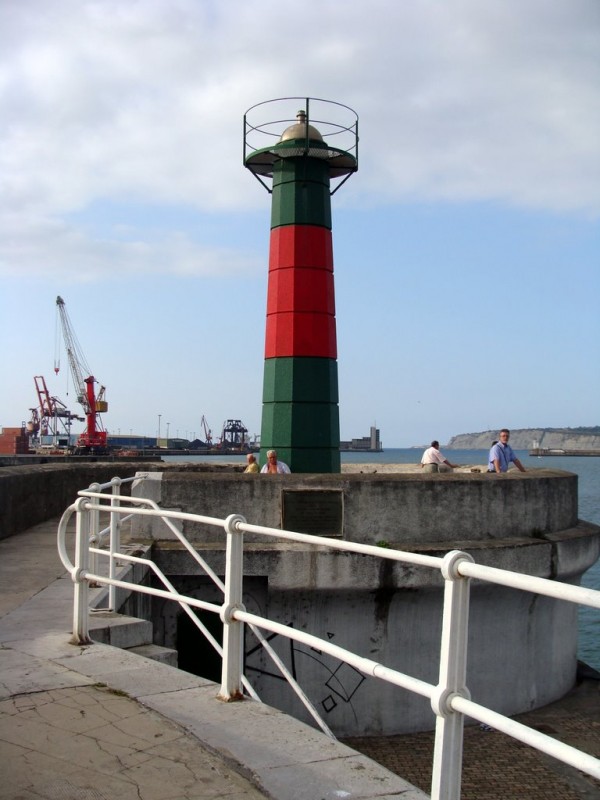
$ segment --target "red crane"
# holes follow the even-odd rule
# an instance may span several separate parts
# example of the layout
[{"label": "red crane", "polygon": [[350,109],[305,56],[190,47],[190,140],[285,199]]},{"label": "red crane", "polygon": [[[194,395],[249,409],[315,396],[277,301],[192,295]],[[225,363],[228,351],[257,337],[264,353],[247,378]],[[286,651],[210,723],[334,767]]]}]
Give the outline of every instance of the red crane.
[{"label": "red crane", "polygon": [[206,419],[204,415],[202,415],[201,422],[201,426],[203,427],[205,439],[205,443],[210,447],[212,446],[212,435]]},{"label": "red crane", "polygon": [[43,376],[34,376],[34,381],[39,404],[39,416],[42,435],[48,435],[49,421],[55,416],[56,408],[55,399],[50,396],[45,380]]},{"label": "red crane", "polygon": [[32,416],[26,427],[34,440],[38,438],[38,434],[45,437],[51,432],[54,437],[56,445],[59,432],[59,421],[63,426],[69,439],[70,435],[70,428],[72,420],[84,421],[84,418],[71,413],[60,399],[50,395],[45,380],[44,376],[33,376],[38,400],[38,407],[31,408]]},{"label": "red crane", "polygon": [[[82,405],[86,418],[86,430],[78,437],[75,453],[107,453],[107,434],[103,427],[100,415],[108,410],[108,404],[104,399],[105,387],[101,385],[97,395],[95,389],[96,379],[92,375],[73,330],[70,320],[66,311],[64,300],[59,295],[56,300],[57,312],[60,318],[65,345],[73,379],[77,394],[77,401]],[[55,372],[58,373],[61,364],[58,358],[55,362]]]}]

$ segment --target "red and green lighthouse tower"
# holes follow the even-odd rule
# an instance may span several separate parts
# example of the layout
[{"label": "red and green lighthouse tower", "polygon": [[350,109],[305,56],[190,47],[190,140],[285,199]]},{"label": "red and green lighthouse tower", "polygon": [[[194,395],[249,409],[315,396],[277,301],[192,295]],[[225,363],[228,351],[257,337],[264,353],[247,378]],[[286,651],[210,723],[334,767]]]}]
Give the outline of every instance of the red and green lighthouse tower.
[{"label": "red and green lighthouse tower", "polygon": [[[244,163],[272,195],[271,222],[261,437],[261,462],[266,461],[266,451],[273,448],[294,473],[340,473],[337,354],[331,212],[331,196],[357,168],[358,121],[355,112],[340,104],[306,98],[285,98],[256,105],[245,114]],[[251,122],[267,105],[297,102],[301,99],[305,105],[296,113],[296,120],[280,116],[276,122]],[[270,146],[257,148],[249,144],[265,136],[271,137]],[[323,106],[330,119],[321,119]],[[337,143],[341,148],[330,145],[333,137]],[[263,179],[272,178],[272,188]],[[333,179],[341,179],[333,189]]]}]

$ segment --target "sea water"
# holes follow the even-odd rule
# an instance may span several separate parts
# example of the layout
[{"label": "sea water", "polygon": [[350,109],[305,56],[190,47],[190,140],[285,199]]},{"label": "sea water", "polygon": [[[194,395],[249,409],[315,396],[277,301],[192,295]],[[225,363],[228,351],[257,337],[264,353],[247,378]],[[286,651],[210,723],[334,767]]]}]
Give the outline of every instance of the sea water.
[{"label": "sea water", "polygon": [[[515,451],[517,456],[526,468],[547,468],[564,470],[578,475],[579,518],[600,525],[600,457],[547,456],[543,457],[529,456],[528,451]],[[582,661],[600,672],[600,610],[586,607],[579,609],[579,636],[578,657]],[[398,464],[419,463],[423,451],[412,448],[400,449],[392,448],[379,453],[341,452],[341,463]],[[488,452],[480,450],[449,450],[443,453],[453,464],[464,465],[486,465]],[[174,456],[170,457],[164,456],[164,461],[207,462],[245,462],[245,456]],[[600,559],[582,576],[581,585],[600,590]]]}]

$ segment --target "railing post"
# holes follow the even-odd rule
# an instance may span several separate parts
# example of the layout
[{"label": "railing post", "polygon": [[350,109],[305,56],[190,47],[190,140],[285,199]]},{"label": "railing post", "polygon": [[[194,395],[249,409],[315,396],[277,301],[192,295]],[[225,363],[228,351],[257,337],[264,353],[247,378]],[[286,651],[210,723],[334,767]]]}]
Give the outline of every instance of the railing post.
[{"label": "railing post", "polygon": [[[120,539],[121,527],[121,515],[117,513],[112,513],[112,509],[120,507],[120,501],[118,497],[123,479],[114,476],[111,480],[112,488],[109,543],[110,552],[109,561],[109,578],[116,579],[116,562],[117,556],[120,552],[121,543]],[[108,606],[110,611],[116,611],[117,602],[116,597],[117,587],[110,584]]]},{"label": "railing post", "polygon": [[233,612],[237,609],[245,610],[242,604],[243,566],[243,534],[237,527],[238,523],[246,523],[245,517],[233,514],[225,520],[224,528],[227,535],[226,566],[224,600],[221,612],[221,618],[224,624],[221,688],[218,697],[226,702],[243,699],[242,686],[243,637],[244,631],[243,624],[233,618]]},{"label": "railing post", "polygon": [[[99,547],[100,542],[99,533],[99,524],[100,512],[97,510],[92,510],[88,513],[90,518],[89,529],[90,545],[94,547]],[[97,554],[93,553],[91,556],[91,570],[94,574],[98,574],[98,567],[99,559]],[[100,492],[100,485],[97,483],[92,483],[89,487],[88,491],[95,492]],[[93,502],[99,502],[96,498]]]},{"label": "railing post", "polygon": [[91,513],[87,508],[87,502],[85,498],[79,498],[75,503],[77,511],[76,516],[76,528],[74,568],[71,574],[74,586],[73,633],[70,643],[80,645],[90,643],[89,630],[89,600],[88,581],[85,575],[89,568],[90,524],[90,517]]},{"label": "railing post", "polygon": [[431,800],[460,800],[463,745],[464,716],[451,708],[451,698],[457,695],[471,699],[466,684],[468,633],[469,599],[470,586],[469,580],[458,573],[458,563],[466,561],[474,562],[469,554],[459,551],[451,551],[443,558],[442,572],[445,582],[440,661],[439,683],[431,701],[432,707],[437,716],[432,774]]}]

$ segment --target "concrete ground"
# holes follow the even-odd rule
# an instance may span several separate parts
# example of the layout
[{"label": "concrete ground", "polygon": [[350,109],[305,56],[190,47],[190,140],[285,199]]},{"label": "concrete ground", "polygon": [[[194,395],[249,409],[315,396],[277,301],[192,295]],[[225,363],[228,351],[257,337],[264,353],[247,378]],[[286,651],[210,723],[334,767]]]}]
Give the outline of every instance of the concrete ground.
[{"label": "concrete ground", "polygon": [[[499,732],[472,725],[465,728],[461,800],[594,800],[600,800],[600,782],[577,770],[531,748]],[[584,680],[566,697],[541,709],[516,716],[518,721],[600,758],[600,680]],[[424,790],[429,791],[430,784],[434,733],[427,733],[382,737],[356,737],[343,740],[349,746],[367,755]]]},{"label": "concrete ground", "polygon": [[216,699],[218,685],[175,668],[105,644],[70,645],[73,585],[59,561],[56,546],[57,520],[53,520],[0,542],[0,797],[4,800],[198,800],[206,798],[296,800],[375,799],[425,800],[426,795],[375,762],[274,709],[253,701],[224,704]]},{"label": "concrete ground", "polygon": [[[331,798],[397,798],[423,800],[429,790],[433,744],[433,733],[371,738],[352,738],[341,744],[271,708],[252,702],[224,704],[215,699],[217,687],[209,681],[104,644],[79,647],[67,644],[71,627],[72,587],[56,552],[56,519],[0,542],[0,790],[1,800],[114,800],[194,800],[198,798],[327,800]],[[474,726],[466,728],[462,800],[600,800],[600,783],[497,732]],[[524,722],[600,758],[600,681],[584,680],[568,697],[548,707],[517,717]]]}]

